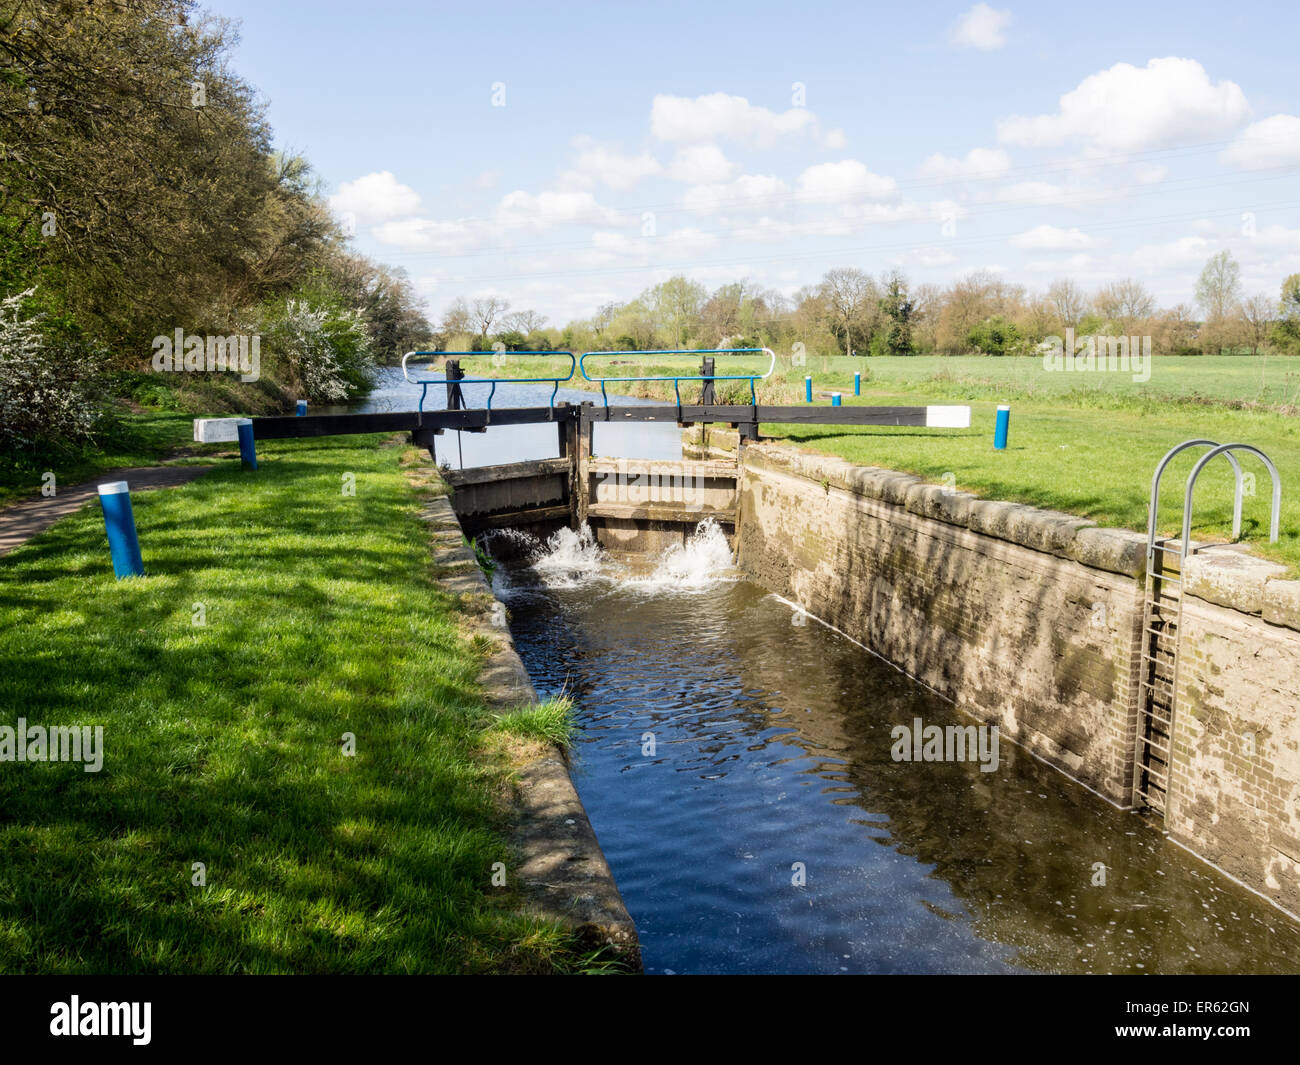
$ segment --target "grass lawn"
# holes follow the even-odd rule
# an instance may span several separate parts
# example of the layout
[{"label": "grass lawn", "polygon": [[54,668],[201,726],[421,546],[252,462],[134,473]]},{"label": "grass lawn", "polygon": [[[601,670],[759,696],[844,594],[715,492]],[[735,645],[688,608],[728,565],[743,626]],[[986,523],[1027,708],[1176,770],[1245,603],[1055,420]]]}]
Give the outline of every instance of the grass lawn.
[{"label": "grass lawn", "polygon": [[[134,500],[147,578],[114,580],[98,506],[91,506],[0,560],[0,724],[103,726],[105,755],[100,773],[70,763],[0,762],[0,971],[60,973],[181,972],[572,971],[586,966],[570,936],[557,927],[516,916],[513,895],[490,885],[493,862],[511,863],[501,830],[508,747],[476,686],[484,649],[461,633],[457,603],[436,585],[418,496],[401,469],[409,449],[359,437],[259,444],[260,471],[244,472],[232,461],[184,488],[140,494]],[[561,726],[523,718],[520,733]],[[343,474],[355,474],[356,497],[342,495]],[[198,862],[206,865],[206,887],[192,884]],[[355,756],[344,754],[344,733],[355,734]]]},{"label": "grass lawn", "polygon": [[[803,403],[805,373],[814,379],[815,403],[826,404],[828,391],[842,391],[845,403],[888,404],[964,403],[972,406],[971,430],[881,429],[763,425],[762,433],[854,461],[912,472],[984,496],[1070,512],[1106,525],[1145,531],[1151,475],[1162,454],[1181,441],[1199,437],[1258,445],[1273,458],[1283,481],[1280,543],[1267,545],[1271,486],[1264,466],[1250,456],[1242,459],[1244,470],[1254,474],[1255,495],[1244,500],[1243,537],[1256,553],[1285,563],[1300,574],[1300,358],[1275,356],[1159,357],[1153,360],[1149,382],[1134,381],[1132,373],[1070,373],[1045,371],[1041,359],[972,357],[809,358],[803,367],[780,361],[772,379],[759,384],[760,403]],[[1203,540],[1227,540],[1231,532],[1232,475],[1222,458],[1199,478],[1192,535]],[[698,374],[698,356],[593,358],[587,364],[592,376]],[[1180,457],[1164,476],[1160,524],[1165,533],[1179,529],[1185,478],[1199,456],[1199,450]],[[994,413],[999,401],[1013,407],[1008,450],[1000,453],[992,448]],[[766,369],[767,357],[717,357],[717,372]],[[609,385],[610,390],[671,399],[672,384]],[[721,401],[749,402],[747,383],[718,385]],[[527,360],[519,355],[519,365],[567,368],[567,359]],[[698,401],[699,384],[681,385],[687,402]],[[854,371],[863,374],[862,398],[852,396]],[[520,373],[508,364],[499,374]]]}]

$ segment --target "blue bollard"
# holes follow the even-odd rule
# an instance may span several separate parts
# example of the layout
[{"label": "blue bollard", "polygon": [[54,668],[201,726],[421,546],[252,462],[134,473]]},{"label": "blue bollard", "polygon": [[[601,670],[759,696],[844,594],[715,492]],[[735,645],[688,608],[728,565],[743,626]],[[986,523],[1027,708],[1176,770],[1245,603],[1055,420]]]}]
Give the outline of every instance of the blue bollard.
[{"label": "blue bollard", "polygon": [[1006,450],[1009,427],[1010,409],[1009,405],[999,405],[997,409],[994,446],[997,450]]},{"label": "blue bollard", "polygon": [[302,399],[296,400],[296,416],[301,417],[306,415],[308,407],[307,401]]},{"label": "blue bollard", "polygon": [[854,396],[861,396],[861,379],[860,372],[854,372]]},{"label": "blue bollard", "polygon": [[841,397],[841,393],[835,392],[831,394],[831,405],[834,407],[842,406]]},{"label": "blue bollard", "polygon": [[258,470],[258,465],[256,455],[253,427],[250,419],[240,419],[237,424],[241,458],[242,462],[253,470]]},{"label": "blue bollard", "polygon": [[807,403],[812,403],[813,399],[812,390],[812,376],[805,376],[805,397]]},{"label": "blue bollard", "polygon": [[99,484],[98,491],[101,503],[114,571],[118,579],[144,576],[144,571],[127,481]]}]

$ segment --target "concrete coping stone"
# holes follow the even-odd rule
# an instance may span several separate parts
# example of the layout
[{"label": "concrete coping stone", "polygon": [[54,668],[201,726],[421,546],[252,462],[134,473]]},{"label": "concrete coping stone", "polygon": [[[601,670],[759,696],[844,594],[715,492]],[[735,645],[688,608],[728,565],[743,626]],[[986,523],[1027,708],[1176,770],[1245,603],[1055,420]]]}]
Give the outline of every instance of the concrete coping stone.
[{"label": "concrete coping stone", "polygon": [[[1206,601],[1247,613],[1263,615],[1266,586],[1287,573],[1285,566],[1231,550],[1211,551],[1189,555],[1185,563],[1183,591]],[[1285,601],[1285,592],[1271,599],[1275,612]]]},{"label": "concrete coping stone", "polygon": [[[745,464],[782,471],[869,498],[904,507],[908,512],[1073,561],[1089,567],[1142,580],[1146,570],[1146,537],[1140,532],[1100,527],[1094,522],[1074,515],[960,492],[910,474],[875,466],[856,466],[842,458],[805,451],[778,442],[768,441],[745,446]],[[1300,581],[1281,580],[1286,568],[1238,551],[1214,551],[1190,557],[1187,591],[1202,599],[1246,613],[1257,614],[1274,623],[1300,630]]]}]

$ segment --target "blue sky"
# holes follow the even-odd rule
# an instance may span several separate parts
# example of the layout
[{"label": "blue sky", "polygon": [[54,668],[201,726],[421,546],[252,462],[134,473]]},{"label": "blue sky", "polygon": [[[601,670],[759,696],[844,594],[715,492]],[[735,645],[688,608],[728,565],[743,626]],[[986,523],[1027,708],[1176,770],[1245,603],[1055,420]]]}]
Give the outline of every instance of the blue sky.
[{"label": "blue sky", "polygon": [[235,68],[264,94],[279,146],[307,155],[362,252],[408,269],[434,316],[454,297],[498,294],[559,324],[679,272],[712,286],[741,279],[790,293],[837,265],[904,270],[914,282],[944,283],[977,268],[1036,289],[1067,276],[1087,287],[1136,276],[1166,304],[1188,302],[1203,261],[1225,246],[1241,261],[1246,291],[1276,293],[1284,275],[1300,270],[1300,86],[1295,56],[1300,14],[1285,4],[794,4],[441,4],[211,1],[207,10],[242,22]]}]

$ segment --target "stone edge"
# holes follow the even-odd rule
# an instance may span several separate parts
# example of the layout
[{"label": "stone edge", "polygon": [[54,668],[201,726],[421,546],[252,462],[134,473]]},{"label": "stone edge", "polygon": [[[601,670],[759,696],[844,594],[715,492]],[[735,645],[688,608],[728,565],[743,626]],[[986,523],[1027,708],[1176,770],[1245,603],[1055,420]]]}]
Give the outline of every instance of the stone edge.
[{"label": "stone edge", "polygon": [[[523,767],[518,773],[516,816],[511,827],[511,842],[521,862],[516,872],[524,886],[527,911],[571,927],[587,945],[609,945],[624,963],[641,971],[638,935],[571,778],[568,762],[560,748],[551,747],[548,753]],[[497,645],[480,676],[488,704],[502,711],[539,701],[529,676],[515,648],[506,623],[504,607],[496,599],[466,540],[449,498],[441,496],[425,505],[424,520],[429,524],[441,587],[454,594],[485,596],[492,604],[478,620],[482,630]]]}]

